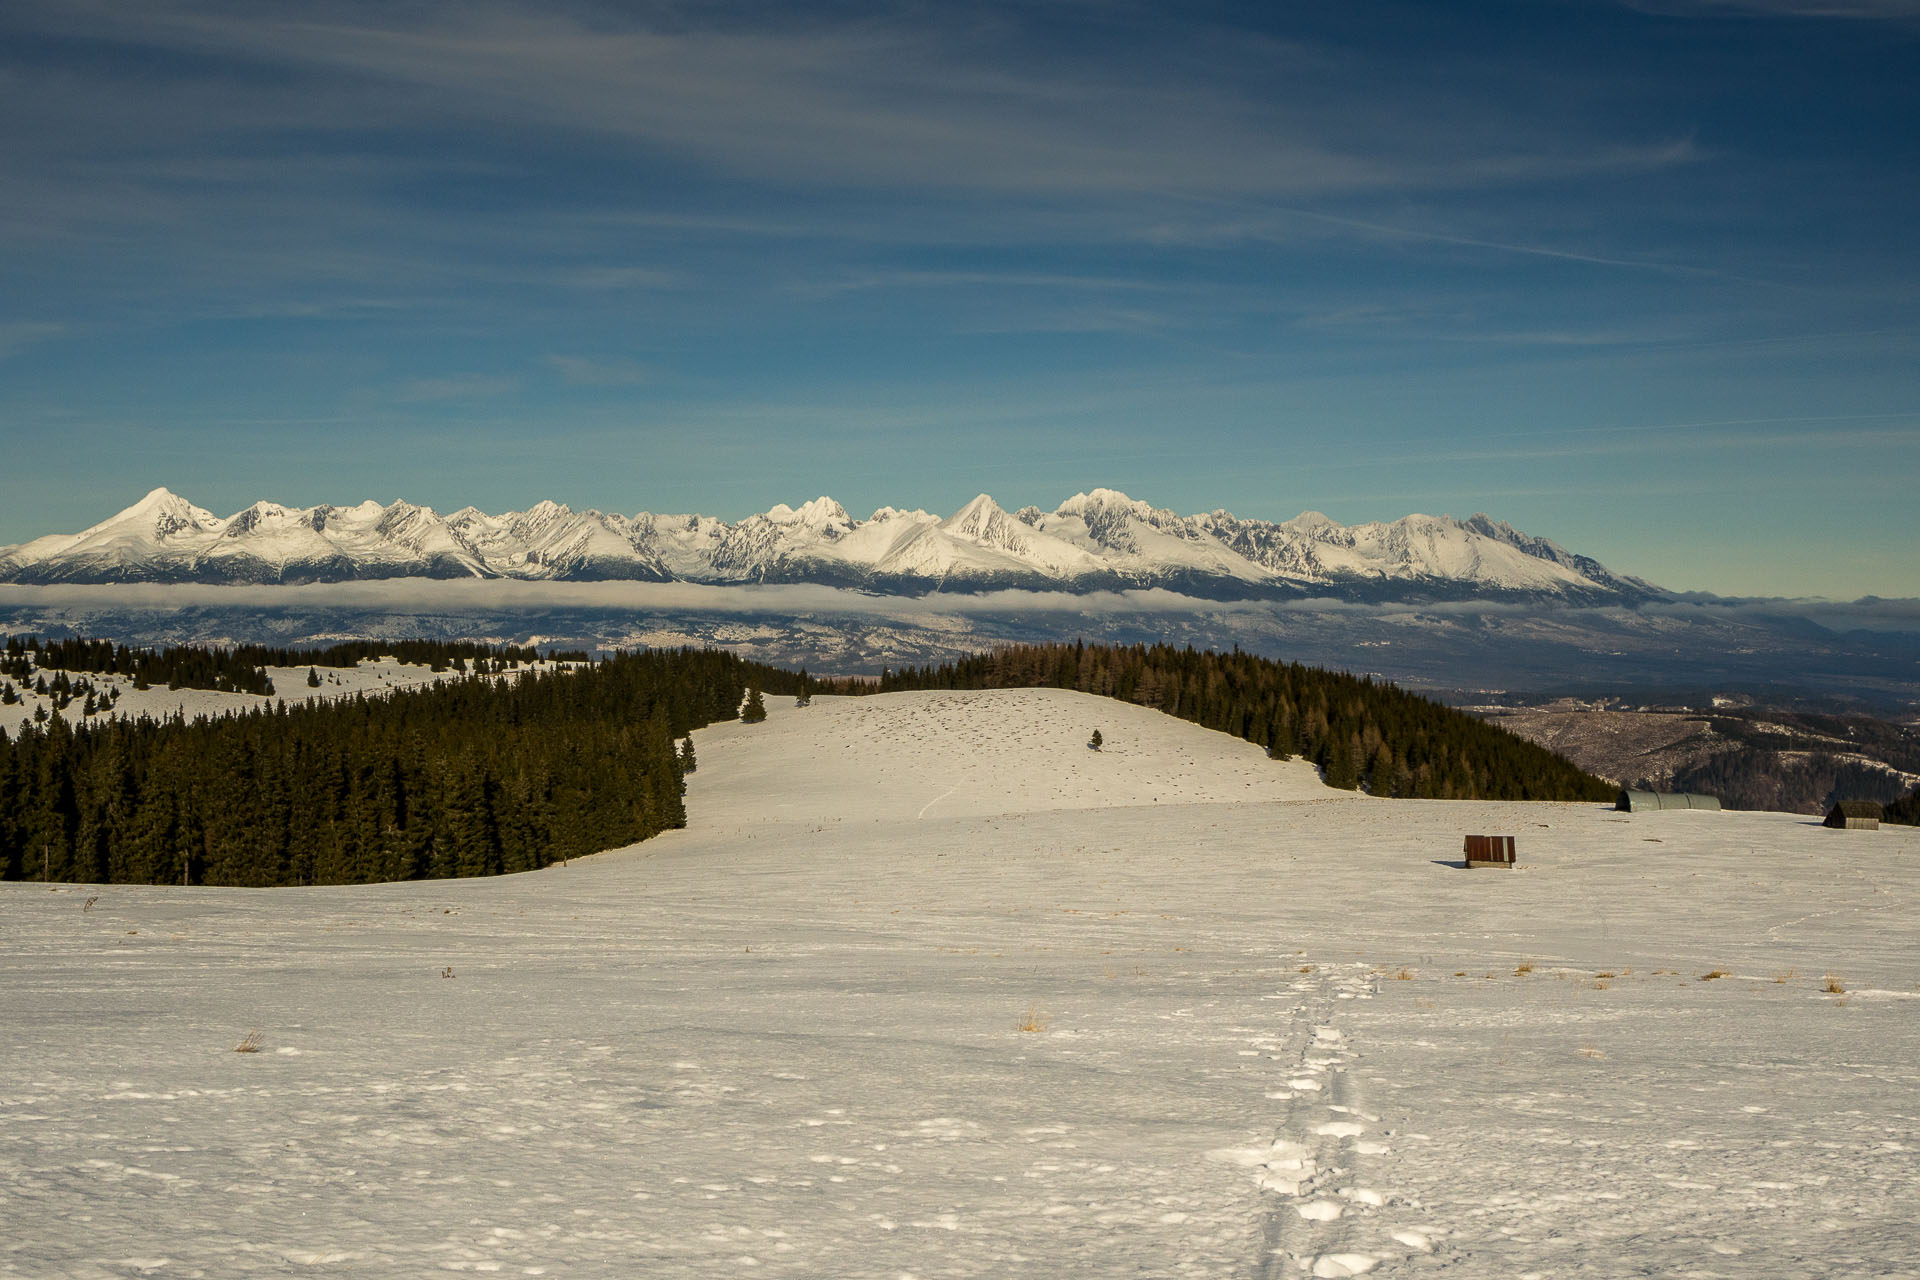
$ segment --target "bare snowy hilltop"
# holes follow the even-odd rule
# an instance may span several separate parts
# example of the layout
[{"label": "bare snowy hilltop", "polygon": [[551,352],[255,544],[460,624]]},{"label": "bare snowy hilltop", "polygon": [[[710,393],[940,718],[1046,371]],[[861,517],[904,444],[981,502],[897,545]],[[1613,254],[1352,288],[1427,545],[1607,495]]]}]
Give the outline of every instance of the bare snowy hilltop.
[{"label": "bare snowy hilltop", "polygon": [[[1053,689],[773,701],[769,721],[698,730],[688,829],[567,865],[492,879],[273,890],[0,883],[0,1275],[26,1277],[501,1274],[583,1277],[1341,1277],[1904,1276],[1920,1275],[1920,939],[1920,831],[1838,832],[1786,813],[1617,813],[1597,805],[1380,800],[1321,787],[1311,767],[1140,707]],[[1516,835],[1517,871],[1459,870],[1462,833]]]},{"label": "bare snowy hilltop", "polygon": [[1313,511],[1282,523],[1238,518],[1224,511],[1185,517],[1104,488],[1074,495],[1050,513],[1031,506],[1009,514],[983,493],[950,517],[885,507],[860,521],[827,496],[794,508],[782,505],[733,523],[702,515],[610,514],[543,501],[527,511],[488,515],[468,506],[447,516],[407,502],[293,508],[262,501],[223,519],[160,487],[124,511],[75,535],[54,535],[0,550],[0,581],[20,583],[322,583],[394,578],[500,578],[564,582],[813,583],[905,595],[1014,589],[1083,592],[1162,588],[1211,600],[1322,595],[1422,598],[1541,596],[1584,602],[1640,600],[1665,593],[1480,514],[1468,520],[1414,515],[1391,522],[1343,526]]}]

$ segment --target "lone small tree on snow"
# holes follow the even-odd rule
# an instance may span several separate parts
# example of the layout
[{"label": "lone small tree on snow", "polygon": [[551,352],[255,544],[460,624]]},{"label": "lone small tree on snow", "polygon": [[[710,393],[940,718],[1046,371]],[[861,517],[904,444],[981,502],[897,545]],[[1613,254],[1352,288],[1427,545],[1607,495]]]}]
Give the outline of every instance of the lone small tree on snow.
[{"label": "lone small tree on snow", "polygon": [[750,686],[740,716],[743,723],[757,723],[763,721],[768,717],[761,690],[756,683]]},{"label": "lone small tree on snow", "polygon": [[1087,745],[1091,750],[1098,751],[1102,749],[1104,740],[1100,731],[1096,729],[1093,732]]},{"label": "lone small tree on snow", "polygon": [[317,688],[321,686],[322,682],[315,668],[311,667],[305,682],[309,688]]}]

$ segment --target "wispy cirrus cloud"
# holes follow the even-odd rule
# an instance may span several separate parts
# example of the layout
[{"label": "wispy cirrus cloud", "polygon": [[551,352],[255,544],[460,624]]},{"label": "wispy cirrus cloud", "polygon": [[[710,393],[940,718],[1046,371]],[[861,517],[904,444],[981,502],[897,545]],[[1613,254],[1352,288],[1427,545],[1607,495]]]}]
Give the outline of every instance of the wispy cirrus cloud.
[{"label": "wispy cirrus cloud", "polygon": [[427,404],[439,402],[489,399],[513,394],[521,388],[519,380],[506,376],[475,373],[467,373],[408,380],[400,387],[396,397],[403,404]]},{"label": "wispy cirrus cloud", "polygon": [[[135,7],[86,0],[19,20],[66,35],[92,34],[109,22],[122,42],[299,71],[297,82],[255,84],[256,114],[209,119],[207,97],[241,90],[159,87],[162,120],[230,139],[239,120],[394,129],[400,119],[517,123],[654,149],[662,162],[785,184],[1010,193],[1033,196],[1299,194],[1388,189],[1473,187],[1688,161],[1685,140],[1570,139],[1483,102],[1473,129],[1459,129],[1460,103],[1450,104],[1445,124],[1422,130],[1418,114],[1396,115],[1391,129],[1368,123],[1370,84],[1343,84],[1343,60],[1323,48],[1197,27],[1168,28],[1190,47],[1119,82],[1096,60],[1060,53],[1041,59],[1022,46],[1020,25],[1007,18],[889,7],[843,22],[767,13],[751,23],[629,10],[565,11],[524,4],[431,4],[386,10],[323,0],[294,10],[247,4],[214,9],[161,0]],[[1353,99],[1353,112],[1327,113],[1325,97]]]},{"label": "wispy cirrus cloud", "polygon": [[621,360],[602,360],[574,355],[555,354],[545,357],[544,363],[558,373],[564,381],[573,385],[606,387],[639,385],[651,381],[655,375],[650,368],[642,364]]},{"label": "wispy cirrus cloud", "polygon": [[67,325],[51,322],[10,322],[0,324],[0,358],[7,357],[28,346],[56,339],[67,332]]}]

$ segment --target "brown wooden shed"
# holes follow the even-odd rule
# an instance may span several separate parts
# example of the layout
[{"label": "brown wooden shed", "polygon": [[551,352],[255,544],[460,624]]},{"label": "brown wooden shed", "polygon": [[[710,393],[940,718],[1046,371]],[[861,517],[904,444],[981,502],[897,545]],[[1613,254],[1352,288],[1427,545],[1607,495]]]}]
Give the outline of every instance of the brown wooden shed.
[{"label": "brown wooden shed", "polygon": [[1835,804],[1826,816],[1823,825],[1829,828],[1839,829],[1878,830],[1884,810],[1879,803],[1864,801],[1842,801]]},{"label": "brown wooden shed", "polygon": [[1482,867],[1499,867],[1511,870],[1515,864],[1515,840],[1513,836],[1485,835],[1465,835],[1464,842],[1465,865],[1469,868]]}]

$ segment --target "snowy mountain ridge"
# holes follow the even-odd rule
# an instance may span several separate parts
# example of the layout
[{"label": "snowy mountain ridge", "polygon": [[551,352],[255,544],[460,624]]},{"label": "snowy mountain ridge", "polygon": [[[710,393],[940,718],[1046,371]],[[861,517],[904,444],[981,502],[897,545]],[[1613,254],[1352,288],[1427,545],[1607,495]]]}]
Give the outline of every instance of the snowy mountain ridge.
[{"label": "snowy mountain ridge", "polygon": [[824,495],[796,508],[783,504],[733,523],[703,515],[602,513],[543,500],[527,511],[490,515],[468,506],[447,516],[405,501],[294,508],[262,500],[225,519],[159,487],[126,510],[77,534],[48,536],[0,550],[0,583],[307,583],[407,577],[590,581],[680,581],[711,584],[812,582],[898,595],[1019,589],[1079,592],[1160,587],[1210,599],[1334,596],[1364,599],[1500,596],[1552,597],[1588,603],[1664,596],[1661,590],[1479,513],[1466,520],[1415,514],[1390,522],[1344,526],[1315,511],[1278,523],[1238,517],[1223,510],[1184,516],[1103,487],[1075,494],[1049,513],[1031,505],[1011,514],[983,493],[949,517],[884,506],[862,521]]}]

